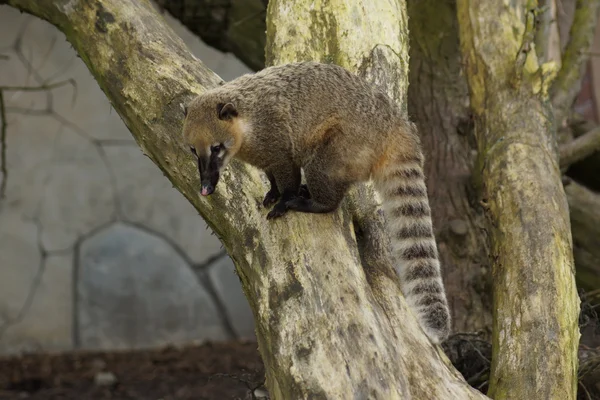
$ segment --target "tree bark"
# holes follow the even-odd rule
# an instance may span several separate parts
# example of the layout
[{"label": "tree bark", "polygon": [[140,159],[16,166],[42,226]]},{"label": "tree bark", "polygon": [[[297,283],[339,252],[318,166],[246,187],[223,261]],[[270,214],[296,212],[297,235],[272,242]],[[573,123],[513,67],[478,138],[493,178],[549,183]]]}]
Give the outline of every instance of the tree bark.
[{"label": "tree bark", "polygon": [[[385,236],[380,236],[382,221],[373,202],[369,187],[361,186],[348,199],[349,205],[330,215],[291,214],[280,220],[269,222],[260,203],[266,190],[256,169],[235,162],[224,172],[218,191],[209,198],[199,196],[196,165],[181,140],[182,116],[180,104],[218,83],[219,78],[191,55],[182,42],[162,21],[148,1],[99,0],[92,2],[81,0],[9,0],[8,4],[47,20],[62,30],[86,64],[144,152],[198,210],[221,239],[233,260],[255,317],[259,346],[265,365],[268,388],[273,399],[324,398],[410,398],[465,399],[485,397],[469,386],[449,362],[439,347],[431,345],[401,296],[397,278],[386,256]],[[388,83],[396,100],[403,100],[406,92],[406,14],[402,3],[392,2],[391,14],[378,11],[390,6],[388,1],[365,3],[339,0],[323,4],[323,11],[315,15],[300,7],[301,2],[279,1],[269,5],[270,61],[280,62],[311,54],[329,57],[378,81]],[[356,30],[356,22],[369,29]],[[398,75],[390,74],[399,64]]]},{"label": "tree bark", "polygon": [[475,135],[478,151],[476,168],[482,203],[487,210],[487,227],[491,246],[494,302],[493,353],[489,395],[494,398],[539,399],[574,399],[576,395],[579,299],[576,291],[570,226],[567,202],[561,183],[552,113],[548,103],[547,82],[531,45],[534,37],[535,2],[513,1],[509,3],[477,0],[457,0],[461,47],[470,88],[471,108],[475,118]]},{"label": "tree bark", "polygon": [[471,176],[474,146],[472,139],[472,124],[470,120],[468,90],[461,62],[455,1],[421,0],[408,0],[410,43],[409,93],[408,97],[409,113],[419,128],[426,157],[426,170],[429,196],[444,275],[444,280],[453,317],[453,331],[458,332],[485,330],[490,335],[492,318],[491,273],[487,242],[482,232],[485,223],[482,210],[475,200]]}]

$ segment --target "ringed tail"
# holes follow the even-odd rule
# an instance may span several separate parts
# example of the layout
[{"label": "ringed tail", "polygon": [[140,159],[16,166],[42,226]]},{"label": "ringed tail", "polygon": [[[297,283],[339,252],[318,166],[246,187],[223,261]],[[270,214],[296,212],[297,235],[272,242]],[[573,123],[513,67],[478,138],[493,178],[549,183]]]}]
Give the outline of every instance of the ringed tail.
[{"label": "ringed tail", "polygon": [[419,151],[417,157],[407,158],[399,155],[390,161],[374,178],[375,186],[382,197],[387,226],[392,246],[392,257],[401,281],[401,289],[411,309],[415,312],[420,324],[433,343],[439,343],[447,337],[450,331],[451,319],[442,279],[437,247],[434,236],[430,210],[424,176],[422,153]]}]

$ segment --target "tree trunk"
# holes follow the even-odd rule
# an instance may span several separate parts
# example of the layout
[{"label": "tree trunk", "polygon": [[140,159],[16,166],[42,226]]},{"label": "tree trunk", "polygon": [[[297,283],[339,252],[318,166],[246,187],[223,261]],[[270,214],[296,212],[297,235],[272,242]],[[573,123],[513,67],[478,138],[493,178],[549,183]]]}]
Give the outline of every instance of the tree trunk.
[{"label": "tree trunk", "polygon": [[510,3],[476,0],[457,0],[461,47],[470,88],[471,108],[474,113],[478,158],[475,170],[489,221],[487,225],[491,245],[494,297],[493,354],[489,393],[492,398],[541,399],[574,399],[576,395],[579,300],[575,284],[571,235],[567,202],[561,182],[555,138],[554,117],[549,107],[547,82],[531,45],[534,38],[535,2],[514,1]]},{"label": "tree trunk", "polygon": [[[192,56],[181,41],[161,20],[148,1],[136,0],[59,1],[9,0],[9,4],[47,20],[61,29],[84,61],[142,149],[196,208],[220,237],[233,260],[255,317],[259,346],[267,373],[267,386],[273,399],[324,398],[375,398],[382,399],[411,398],[464,399],[485,397],[469,386],[449,362],[439,347],[431,345],[401,296],[397,278],[388,260],[382,224],[368,187],[360,185],[348,199],[348,205],[329,215],[291,214],[282,220],[268,221],[260,203],[266,189],[254,168],[234,162],[223,175],[219,190],[209,198],[199,196],[197,172],[192,157],[181,141],[182,115],[179,105],[205,89],[216,85],[219,79]],[[269,7],[269,61],[280,62],[295,59],[298,55],[330,58],[389,86],[396,100],[405,100],[407,75],[406,14],[402,2],[378,1],[367,7],[362,1],[340,1],[328,1],[317,16],[305,13],[299,7],[300,1],[272,2]],[[355,23],[362,24],[365,29],[355,29]]]}]

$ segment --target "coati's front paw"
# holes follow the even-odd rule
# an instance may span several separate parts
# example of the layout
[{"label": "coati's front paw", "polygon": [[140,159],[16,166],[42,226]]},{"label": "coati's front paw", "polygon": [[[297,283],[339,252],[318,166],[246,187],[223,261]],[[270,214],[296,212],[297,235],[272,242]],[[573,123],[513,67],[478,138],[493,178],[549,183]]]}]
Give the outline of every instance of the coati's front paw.
[{"label": "coati's front paw", "polygon": [[267,219],[269,220],[273,219],[278,218],[284,215],[288,210],[285,203],[279,202],[273,208],[267,215]]},{"label": "coati's front paw", "polygon": [[263,200],[263,205],[266,209],[272,205],[277,202],[277,201],[280,197],[280,193],[277,191],[269,190],[266,194]]}]

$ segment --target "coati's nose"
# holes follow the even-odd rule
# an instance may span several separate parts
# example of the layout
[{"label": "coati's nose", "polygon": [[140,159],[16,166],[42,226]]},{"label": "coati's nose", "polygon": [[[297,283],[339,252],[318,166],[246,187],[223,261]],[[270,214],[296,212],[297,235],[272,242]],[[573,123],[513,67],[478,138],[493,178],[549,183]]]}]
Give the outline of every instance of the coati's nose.
[{"label": "coati's nose", "polygon": [[203,196],[207,196],[213,193],[214,191],[214,186],[210,184],[206,184],[201,186],[201,195]]}]

